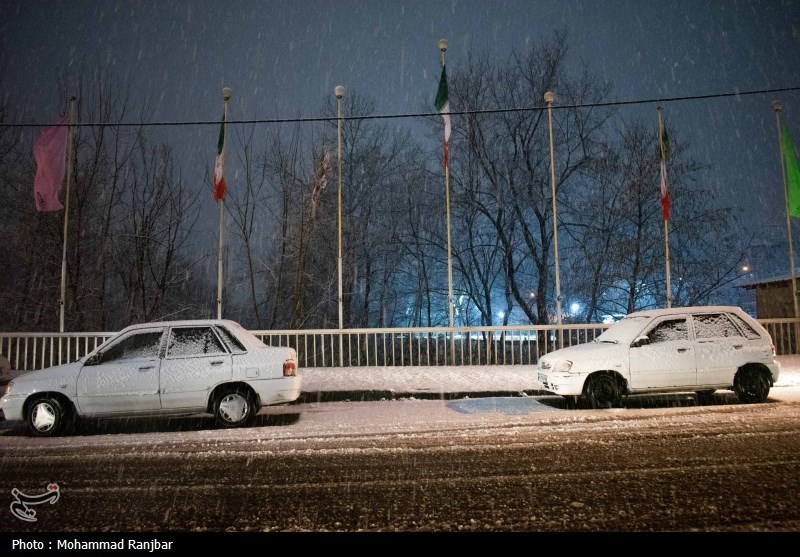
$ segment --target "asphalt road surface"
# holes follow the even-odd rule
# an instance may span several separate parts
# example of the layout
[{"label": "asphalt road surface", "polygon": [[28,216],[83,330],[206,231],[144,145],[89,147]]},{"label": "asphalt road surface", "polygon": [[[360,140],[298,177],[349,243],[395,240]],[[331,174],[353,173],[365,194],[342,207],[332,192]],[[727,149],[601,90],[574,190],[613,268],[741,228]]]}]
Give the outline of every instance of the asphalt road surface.
[{"label": "asphalt road surface", "polygon": [[[260,415],[255,428],[219,431],[207,418],[83,423],[74,435],[53,439],[29,438],[19,423],[0,423],[0,529],[4,532],[698,532],[799,532],[800,520],[800,387],[774,388],[766,404],[739,404],[731,392],[719,392],[713,405],[700,406],[692,394],[629,399],[624,408],[609,410],[566,410],[558,397],[541,397],[317,403],[288,406]],[[21,520],[12,507],[19,495],[43,497],[58,486],[58,500],[27,504],[37,520]]]}]

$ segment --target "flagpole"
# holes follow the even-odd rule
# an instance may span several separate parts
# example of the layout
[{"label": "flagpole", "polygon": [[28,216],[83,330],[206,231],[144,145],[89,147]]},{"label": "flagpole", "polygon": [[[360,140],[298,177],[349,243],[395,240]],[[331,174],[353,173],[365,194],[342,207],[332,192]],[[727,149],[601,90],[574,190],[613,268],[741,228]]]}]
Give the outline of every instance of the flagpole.
[{"label": "flagpole", "polygon": [[70,97],[68,112],[68,119],[69,125],[68,130],[67,149],[66,153],[67,159],[67,176],[64,209],[63,239],[62,254],[60,297],[60,324],[59,331],[63,333],[65,330],[65,305],[66,283],[67,248],[68,226],[71,184],[73,179],[73,144],[74,122],[76,110],[76,97]]},{"label": "flagpole", "polygon": [[337,266],[338,264],[338,310],[339,340],[339,355],[340,367],[344,367],[343,360],[343,305],[342,256],[342,169],[341,146],[341,101],[346,89],[340,85],[335,87],[334,92],[337,99],[337,153],[338,175],[338,218],[337,225],[338,247]]},{"label": "flagpole", "polygon": [[[451,222],[449,184],[449,162],[446,155],[444,168],[445,172],[446,214],[447,242],[448,288],[448,298],[449,328],[454,329],[454,314],[453,291],[451,243]],[[445,67],[447,44],[446,39],[442,39],[437,43],[441,52],[441,59],[442,67]],[[451,364],[455,364],[455,352],[454,331],[451,330],[450,334]]]},{"label": "flagpole", "polygon": [[561,305],[560,279],[558,237],[557,228],[557,213],[556,190],[554,153],[553,123],[552,122],[552,105],[555,96],[553,92],[547,91],[544,95],[544,100],[548,108],[550,159],[552,199],[553,225],[555,266],[556,292],[557,323],[559,330],[559,347],[563,346],[562,314]]},{"label": "flagpole", "polygon": [[[224,210],[224,196],[219,202],[219,220],[218,243],[218,262],[217,307],[217,319],[222,319],[223,259],[223,232]],[[225,140],[222,147],[222,160],[224,161],[227,142],[227,112],[228,102],[232,93],[231,88],[225,87],[222,91],[224,104],[223,117],[223,132]]]},{"label": "flagpole", "polygon": [[772,101],[772,107],[775,113],[778,135],[778,143],[780,151],[780,158],[786,209],[786,220],[791,278],[794,315],[795,318],[800,317],[800,313],[798,310],[798,303],[796,279],[795,262],[793,247],[791,219],[790,220],[788,193],[786,171],[782,147],[781,134],[780,113],[782,110],[782,104],[779,100]]},{"label": "flagpole", "polygon": [[[663,222],[664,226],[665,242],[666,281],[666,307],[671,309],[671,277],[670,264],[669,241],[669,220],[664,217]],[[665,148],[663,142],[663,131],[662,108],[658,106],[657,110],[658,114],[658,132],[661,162],[664,166],[666,163],[666,157]],[[662,174],[662,180],[665,182],[666,178],[663,174],[664,170],[661,170]]]}]

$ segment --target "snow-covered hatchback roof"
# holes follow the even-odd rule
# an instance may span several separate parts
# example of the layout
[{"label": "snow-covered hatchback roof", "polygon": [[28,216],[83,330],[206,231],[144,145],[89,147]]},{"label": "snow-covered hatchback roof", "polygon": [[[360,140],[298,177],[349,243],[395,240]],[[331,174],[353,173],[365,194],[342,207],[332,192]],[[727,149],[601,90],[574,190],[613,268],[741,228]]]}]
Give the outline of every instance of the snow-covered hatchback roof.
[{"label": "snow-covered hatchback roof", "polygon": [[690,306],[688,307],[677,307],[657,309],[647,310],[642,310],[628,314],[624,317],[655,317],[667,315],[681,314],[685,314],[721,312],[728,312],[735,313],[740,316],[745,316],[749,319],[753,319],[738,306]]}]

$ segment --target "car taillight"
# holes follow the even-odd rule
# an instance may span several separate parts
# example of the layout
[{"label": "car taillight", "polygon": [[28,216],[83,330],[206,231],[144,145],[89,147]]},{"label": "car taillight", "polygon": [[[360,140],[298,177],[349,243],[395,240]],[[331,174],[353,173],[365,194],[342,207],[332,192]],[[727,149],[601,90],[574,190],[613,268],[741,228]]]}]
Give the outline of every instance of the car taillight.
[{"label": "car taillight", "polygon": [[291,360],[285,360],[283,367],[283,376],[288,377],[295,376],[297,367],[295,361]]}]

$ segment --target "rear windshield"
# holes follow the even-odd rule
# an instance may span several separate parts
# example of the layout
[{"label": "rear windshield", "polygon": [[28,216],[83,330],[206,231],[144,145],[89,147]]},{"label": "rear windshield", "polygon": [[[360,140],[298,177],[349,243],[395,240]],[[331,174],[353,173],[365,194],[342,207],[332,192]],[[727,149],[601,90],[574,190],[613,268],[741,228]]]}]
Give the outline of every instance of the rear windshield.
[{"label": "rear windshield", "polygon": [[736,322],[739,327],[742,331],[745,337],[751,340],[755,340],[761,338],[761,334],[755,330],[752,326],[743,319],[735,314],[731,313],[727,315]]},{"label": "rear windshield", "polygon": [[218,330],[226,342],[233,353],[242,353],[247,352],[246,348],[242,344],[225,326],[218,326]]},{"label": "rear windshield", "polygon": [[266,346],[261,340],[236,322],[227,322],[219,327],[226,329],[235,336],[246,349],[255,349],[262,348]]}]

